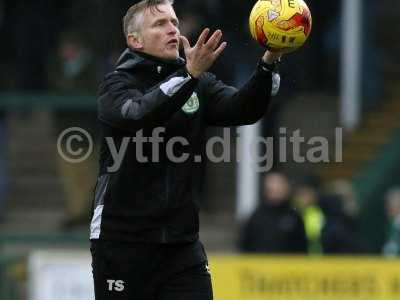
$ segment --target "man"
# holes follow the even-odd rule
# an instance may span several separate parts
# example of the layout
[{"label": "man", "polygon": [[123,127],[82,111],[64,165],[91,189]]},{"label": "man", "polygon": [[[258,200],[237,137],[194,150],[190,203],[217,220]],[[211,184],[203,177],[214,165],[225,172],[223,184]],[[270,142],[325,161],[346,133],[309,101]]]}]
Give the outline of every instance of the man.
[{"label": "man", "polygon": [[382,249],[385,256],[390,257],[400,256],[400,189],[397,187],[393,187],[386,193],[385,198],[385,205],[387,220],[388,221],[386,231],[386,239]]},{"label": "man", "polygon": [[264,182],[263,201],[250,218],[244,227],[240,241],[240,247],[243,252],[262,253],[276,253],[280,254],[285,253],[301,253],[305,254],[307,251],[307,241],[303,221],[297,211],[290,204],[291,188],[287,177],[283,174],[276,172],[265,175]]},{"label": "man", "polygon": [[[268,109],[273,82],[273,67],[280,54],[267,51],[250,80],[239,90],[225,85],[206,72],[226,47],[226,43],[220,43],[222,34],[218,29],[208,39],[209,29],[204,29],[194,47],[190,46],[189,41],[179,33],[178,21],[170,0],[146,0],[132,6],[124,17],[124,30],[128,47],[118,61],[114,72],[108,74],[100,87],[98,116],[104,138],[100,156],[100,172],[96,186],[90,237],[92,244],[93,271],[96,299],[175,300],[183,299],[202,300],[212,299],[211,281],[205,252],[198,238],[198,203],[194,190],[196,168],[200,167],[198,159],[203,150],[204,131],[207,126],[227,126],[251,124],[259,120]],[[139,143],[139,137],[146,138],[153,137],[153,143]],[[183,45],[186,61],[179,57],[179,44]],[[171,149],[168,144],[178,138],[182,141]],[[124,153],[123,159],[116,163],[116,153]],[[170,156],[182,158],[186,153],[186,159],[179,163]],[[275,89],[280,85],[275,81]]]}]

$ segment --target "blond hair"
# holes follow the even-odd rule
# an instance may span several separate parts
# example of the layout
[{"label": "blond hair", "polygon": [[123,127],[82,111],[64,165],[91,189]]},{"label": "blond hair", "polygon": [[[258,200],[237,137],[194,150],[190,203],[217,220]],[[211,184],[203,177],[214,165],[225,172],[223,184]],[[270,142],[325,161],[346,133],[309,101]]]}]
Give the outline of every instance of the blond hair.
[{"label": "blond hair", "polygon": [[127,11],[123,19],[123,31],[125,36],[128,36],[129,34],[136,33],[140,31],[143,20],[144,13],[146,9],[151,8],[149,9],[157,8],[158,5],[167,4],[173,5],[174,1],[172,0],[144,0],[140,2],[131,6]]}]

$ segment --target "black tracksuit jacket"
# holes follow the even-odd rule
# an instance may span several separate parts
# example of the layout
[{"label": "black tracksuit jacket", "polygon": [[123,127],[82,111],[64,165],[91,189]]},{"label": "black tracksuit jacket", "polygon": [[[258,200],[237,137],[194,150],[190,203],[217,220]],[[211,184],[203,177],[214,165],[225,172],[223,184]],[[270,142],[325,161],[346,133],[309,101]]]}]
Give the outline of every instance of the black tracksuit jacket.
[{"label": "black tracksuit jacket", "polygon": [[[226,85],[209,73],[205,73],[198,79],[192,78],[187,72],[184,59],[167,62],[127,49],[120,58],[114,71],[106,76],[100,87],[98,102],[98,119],[101,127],[102,141],[100,157],[100,171],[96,186],[93,204],[91,230],[91,239],[112,240],[128,242],[177,243],[194,241],[198,239],[199,225],[199,207],[195,192],[196,170],[200,165],[194,162],[194,156],[204,154],[205,130],[207,126],[231,126],[251,124],[263,117],[270,104],[272,80],[272,73],[259,65],[248,81],[240,90]],[[146,137],[151,137],[154,128],[164,128],[160,136],[163,140],[159,145],[159,151],[155,151],[150,143],[144,143],[142,153],[150,161],[146,162],[138,158],[138,151],[135,143],[131,141],[127,144],[125,155],[119,168],[110,171],[109,167],[114,164],[109,145],[105,138],[112,138],[115,149],[119,150],[124,140],[139,133]],[[173,137],[184,137],[189,144],[175,144],[174,153],[177,158],[186,153],[190,156],[185,162],[175,163],[169,160],[166,154],[166,144]],[[195,99],[189,111],[185,112],[183,108],[188,99]]]}]

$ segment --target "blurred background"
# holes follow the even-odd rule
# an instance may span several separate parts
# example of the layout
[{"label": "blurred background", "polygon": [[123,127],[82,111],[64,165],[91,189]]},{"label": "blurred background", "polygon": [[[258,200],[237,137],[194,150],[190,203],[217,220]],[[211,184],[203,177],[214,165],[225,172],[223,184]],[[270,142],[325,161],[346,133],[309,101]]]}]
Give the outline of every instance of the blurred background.
[{"label": "blurred background", "polygon": [[[321,263],[330,255],[346,255],[357,261],[365,256],[394,257],[400,255],[400,50],[398,18],[400,2],[385,0],[378,1],[366,0],[328,1],[306,0],[313,14],[313,29],[307,44],[298,51],[283,57],[280,71],[282,79],[280,93],[274,100],[270,113],[259,124],[240,129],[240,135],[273,137],[273,169],[269,172],[250,173],[245,162],[204,163],[203,173],[198,176],[198,192],[202,200],[201,237],[211,256],[215,253],[240,256],[251,253],[271,255],[291,254],[316,257]],[[81,127],[97,138],[96,109],[96,91],[99,83],[125,48],[121,20],[127,8],[135,2],[126,0],[48,1],[0,0],[0,277],[0,300],[33,299],[30,257],[37,249],[61,249],[65,253],[88,252],[91,197],[97,173],[97,143],[93,155],[87,160],[78,164],[66,163],[59,155],[56,147],[58,134],[70,127]],[[203,27],[221,28],[229,45],[212,70],[225,83],[240,87],[250,75],[264,50],[249,37],[248,16],[255,1],[175,0],[175,8],[181,21],[181,32],[194,42]],[[298,150],[305,155],[310,148],[310,137],[323,137],[329,144],[329,157],[319,161],[298,163],[289,150],[284,161],[278,157],[282,149],[278,139],[286,137],[287,149],[291,149],[289,138],[298,128],[305,139]],[[222,128],[210,128],[208,136],[222,136]],[[236,129],[231,129],[232,141],[236,140]],[[235,153],[238,146],[233,142],[230,149]],[[342,162],[334,161],[340,151]],[[397,286],[400,296],[400,278]]]}]

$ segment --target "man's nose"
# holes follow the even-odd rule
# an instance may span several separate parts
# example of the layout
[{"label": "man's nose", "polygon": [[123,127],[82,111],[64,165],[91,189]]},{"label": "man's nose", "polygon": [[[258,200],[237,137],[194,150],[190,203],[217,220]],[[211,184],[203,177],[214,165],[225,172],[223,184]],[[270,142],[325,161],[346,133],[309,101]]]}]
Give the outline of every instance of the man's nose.
[{"label": "man's nose", "polygon": [[179,31],[179,30],[171,21],[169,24],[168,30],[168,34],[172,34],[174,35],[178,33]]}]

